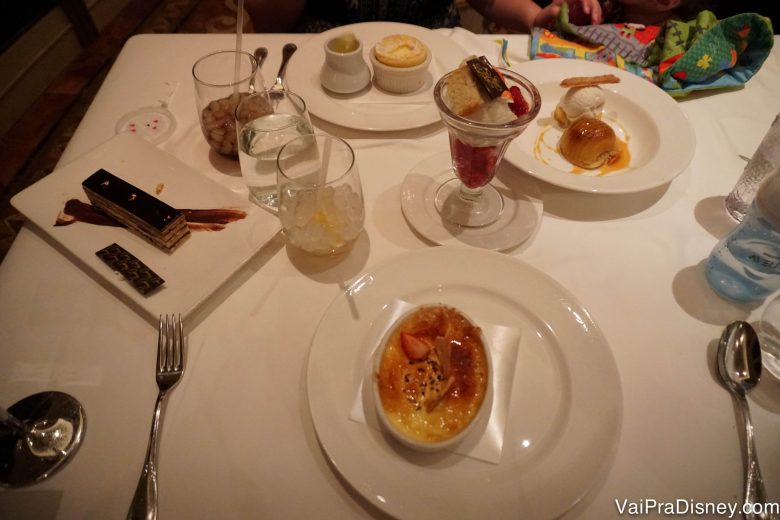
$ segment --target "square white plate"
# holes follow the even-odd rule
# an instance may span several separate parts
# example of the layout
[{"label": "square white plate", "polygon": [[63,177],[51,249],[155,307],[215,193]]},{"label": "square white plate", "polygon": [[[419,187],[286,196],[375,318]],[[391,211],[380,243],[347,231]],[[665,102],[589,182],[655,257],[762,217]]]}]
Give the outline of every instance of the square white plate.
[{"label": "square white plate", "polygon": [[[135,135],[123,133],[57,170],[15,196],[10,202],[32,222],[72,254],[75,263],[151,321],[155,322],[160,314],[179,313],[184,317],[190,314],[227,281],[232,275],[255,255],[280,229],[278,218],[232,192]],[[54,226],[58,215],[68,200],[74,198],[89,202],[80,183],[101,167],[150,194],[155,194],[158,186],[163,188],[157,197],[175,208],[189,209],[237,208],[246,212],[246,218],[230,223],[220,231],[192,231],[191,236],[170,255],[121,227],[102,226],[79,222],[64,226]],[[134,255],[165,280],[165,285],[146,296],[142,295],[98,258],[95,252],[115,242]]]}]

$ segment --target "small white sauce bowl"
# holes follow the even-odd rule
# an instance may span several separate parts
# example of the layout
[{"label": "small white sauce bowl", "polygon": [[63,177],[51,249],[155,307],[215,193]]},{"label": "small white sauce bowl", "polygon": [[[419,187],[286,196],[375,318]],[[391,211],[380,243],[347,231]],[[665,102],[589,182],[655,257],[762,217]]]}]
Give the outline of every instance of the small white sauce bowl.
[{"label": "small white sauce bowl", "polygon": [[339,94],[351,94],[359,91],[366,87],[371,82],[371,72],[363,57],[363,43],[358,39],[358,48],[348,52],[338,52],[331,49],[331,42],[337,38],[326,41],[324,45],[325,59],[320,71],[320,82],[326,90]]}]

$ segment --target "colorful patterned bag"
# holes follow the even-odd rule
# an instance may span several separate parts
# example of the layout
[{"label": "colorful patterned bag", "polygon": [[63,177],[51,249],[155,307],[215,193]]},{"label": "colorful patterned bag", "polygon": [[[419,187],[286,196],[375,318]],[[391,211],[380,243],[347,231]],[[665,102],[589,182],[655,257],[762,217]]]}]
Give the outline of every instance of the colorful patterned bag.
[{"label": "colorful patterned bag", "polygon": [[667,21],[663,26],[647,26],[627,23],[581,26],[568,23],[568,11],[564,2],[558,21],[558,28],[555,32],[538,28],[533,31],[530,53],[531,59],[554,58],[570,58],[601,62],[632,72],[657,84],[672,96],[681,97],[698,90],[741,87],[758,71],[770,52],[774,42],[772,25],[769,19],[753,13],[740,14],[718,21],[711,11],[702,11],[695,19],[685,22],[674,20]]}]

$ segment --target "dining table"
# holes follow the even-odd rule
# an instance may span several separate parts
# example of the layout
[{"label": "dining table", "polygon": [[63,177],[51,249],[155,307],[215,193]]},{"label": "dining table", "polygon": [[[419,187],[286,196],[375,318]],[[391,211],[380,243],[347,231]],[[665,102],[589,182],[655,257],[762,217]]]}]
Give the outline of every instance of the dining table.
[{"label": "dining table", "polygon": [[[26,396],[51,389],[71,394],[83,404],[86,421],[83,440],[73,459],[45,481],[17,489],[0,489],[0,518],[125,518],[143,465],[156,394],[157,312],[185,314],[186,371],[168,398],[161,429],[159,475],[159,518],[479,518],[612,518],[624,515],[729,518],[730,506],[741,507],[745,480],[744,429],[732,396],[718,380],[716,353],[723,327],[738,319],[756,324],[775,295],[750,305],[720,298],[707,284],[704,264],[713,247],[736,226],[722,205],[780,108],[780,39],[758,72],[740,88],[700,91],[674,100],[657,87],[692,130],[688,161],[659,185],[600,194],[547,181],[504,159],[496,179],[519,190],[532,207],[532,227],[520,243],[495,252],[452,235],[434,240],[411,225],[401,206],[406,175],[438,153],[448,157],[448,134],[440,119],[381,127],[383,114],[354,123],[319,107],[321,92],[304,96],[316,130],[342,137],[354,150],[366,205],[365,229],[347,253],[316,257],[290,246],[277,228],[268,229],[248,248],[202,250],[231,267],[216,279],[197,269],[198,259],[177,264],[178,282],[204,291],[166,300],[164,310],[146,304],[156,298],[133,296],[54,235],[56,227],[27,220],[0,266],[0,404],[6,408]],[[462,305],[476,321],[517,328],[519,339],[503,370],[511,386],[502,402],[506,430],[497,434],[504,451],[491,461],[454,452],[416,455],[353,414],[367,373],[367,335],[395,299],[423,302],[437,299]],[[158,107],[172,118],[165,137],[128,157],[102,155],[118,163],[136,159],[146,168],[174,169],[179,183],[222,190],[248,204],[239,162],[210,150],[199,125],[191,70],[200,55],[237,46],[236,34],[140,34],[127,40],[61,157],[57,168],[67,169],[118,138],[119,121],[141,107]],[[780,382],[767,370],[749,397],[757,450],[770,504],[780,503]],[[429,31],[453,52],[500,61],[505,42],[505,66],[522,75],[531,65],[528,34],[478,34],[456,28]],[[317,34],[246,34],[237,40],[243,49],[269,48],[261,73],[267,86],[273,84],[285,42],[299,45],[286,72],[291,90],[295,73],[316,77],[320,63],[303,61]],[[672,113],[646,113],[662,137]],[[259,228],[277,217],[255,206]],[[556,102],[544,98],[539,118],[550,118]],[[83,238],[93,228],[78,222],[67,228]],[[193,244],[221,235],[194,231]],[[58,200],[63,196],[53,184],[45,194]],[[21,204],[23,213],[36,202],[29,197]],[[676,155],[663,160],[679,165]]]}]

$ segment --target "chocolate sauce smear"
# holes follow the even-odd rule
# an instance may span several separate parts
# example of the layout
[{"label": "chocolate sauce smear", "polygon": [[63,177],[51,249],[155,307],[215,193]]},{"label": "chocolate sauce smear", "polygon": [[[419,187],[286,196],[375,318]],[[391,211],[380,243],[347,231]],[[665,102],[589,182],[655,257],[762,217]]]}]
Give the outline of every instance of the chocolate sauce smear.
[{"label": "chocolate sauce smear", "polygon": [[[228,208],[217,208],[213,209],[179,209],[184,215],[189,229],[193,231],[219,231],[225,228],[228,224],[245,218],[248,214],[243,210]],[[75,199],[71,199],[66,202],[64,207],[59,213],[54,226],[64,226],[79,222],[96,225],[122,227],[120,223],[97,209],[91,204]]]}]

